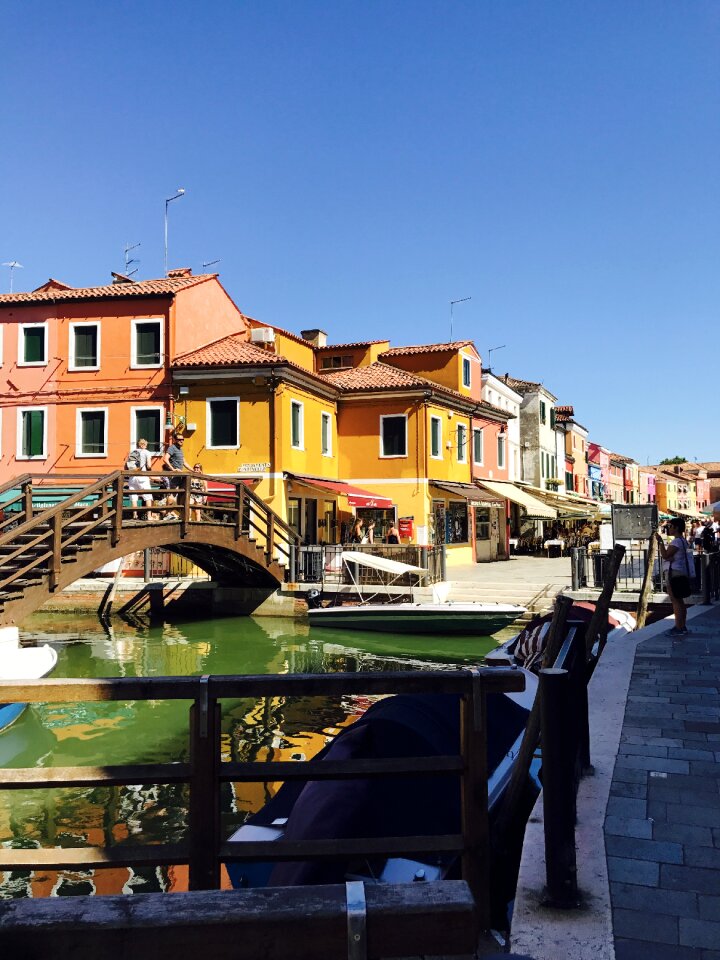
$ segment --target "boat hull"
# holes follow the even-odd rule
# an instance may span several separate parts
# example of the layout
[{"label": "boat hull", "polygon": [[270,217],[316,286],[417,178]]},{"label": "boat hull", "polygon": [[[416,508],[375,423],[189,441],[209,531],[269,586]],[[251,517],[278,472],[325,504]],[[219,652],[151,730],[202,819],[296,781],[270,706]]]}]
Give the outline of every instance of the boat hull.
[{"label": "boat hull", "polygon": [[446,606],[422,604],[368,605],[330,607],[307,611],[311,627],[331,627],[336,629],[391,633],[489,636],[499,631],[513,622],[524,613],[524,608],[505,605],[455,604]]}]

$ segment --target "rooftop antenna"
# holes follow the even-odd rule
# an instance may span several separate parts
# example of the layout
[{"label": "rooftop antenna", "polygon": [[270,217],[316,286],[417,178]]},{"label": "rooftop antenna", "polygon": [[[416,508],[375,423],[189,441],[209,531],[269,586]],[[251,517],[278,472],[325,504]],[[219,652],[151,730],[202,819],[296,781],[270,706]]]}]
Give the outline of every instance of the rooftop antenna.
[{"label": "rooftop antenna", "polygon": [[22,264],[15,260],[7,262],[4,262],[2,265],[9,268],[10,274],[10,288],[9,292],[12,293],[13,291],[13,271],[17,268],[23,268]]},{"label": "rooftop antenna", "polygon": [[491,353],[505,348],[507,345],[501,345],[493,348],[489,348],[487,352],[488,362],[488,369],[492,369],[491,357]]},{"label": "rooftop antenna", "polygon": [[461,299],[451,300],[450,303],[450,342],[454,341],[453,340],[453,315],[454,305],[462,302],[466,302],[472,299],[472,297],[466,297]]},{"label": "rooftop antenna", "polygon": [[124,260],[125,266],[124,275],[129,277],[134,275],[138,271],[138,267],[135,267],[131,272],[128,268],[133,264],[140,264],[140,259],[130,257],[130,252],[135,249],[141,246],[141,241],[134,244],[126,244],[124,250]]},{"label": "rooftop antenna", "polygon": [[178,187],[175,195],[165,200],[164,236],[164,267],[165,269],[164,273],[167,277],[168,269],[168,207],[170,203],[182,197],[185,193],[185,189],[181,187]]},{"label": "rooftop antenna", "polygon": [[217,264],[221,262],[221,258],[217,259],[203,262],[202,267],[203,270],[208,267]]}]

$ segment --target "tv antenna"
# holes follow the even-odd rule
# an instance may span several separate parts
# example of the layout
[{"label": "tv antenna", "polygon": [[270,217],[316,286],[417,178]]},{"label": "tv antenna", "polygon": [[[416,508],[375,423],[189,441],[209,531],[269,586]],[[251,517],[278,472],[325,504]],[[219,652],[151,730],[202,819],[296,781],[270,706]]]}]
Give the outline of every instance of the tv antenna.
[{"label": "tv antenna", "polygon": [[136,258],[130,257],[131,251],[141,246],[141,241],[134,244],[126,244],[124,250],[124,260],[125,266],[124,275],[129,277],[134,275],[138,270],[137,265],[132,271],[128,270],[131,265],[140,263],[140,260]]},{"label": "tv antenna", "polygon": [[450,343],[453,339],[453,317],[454,305],[458,303],[467,302],[473,298],[471,296],[463,298],[450,301]]},{"label": "tv antenna", "polygon": [[496,351],[503,349],[507,346],[505,345],[500,345],[493,348],[489,348],[487,352],[488,364],[488,368],[491,369],[492,367],[491,358],[491,354]]},{"label": "tv antenna", "polygon": [[22,264],[15,260],[7,262],[4,262],[2,265],[9,268],[10,274],[10,288],[9,292],[12,293],[13,291],[13,273],[16,268],[23,268]]},{"label": "tv antenna", "polygon": [[202,263],[202,267],[203,271],[207,267],[215,265],[221,262],[221,258],[220,258],[210,261],[206,261]]}]

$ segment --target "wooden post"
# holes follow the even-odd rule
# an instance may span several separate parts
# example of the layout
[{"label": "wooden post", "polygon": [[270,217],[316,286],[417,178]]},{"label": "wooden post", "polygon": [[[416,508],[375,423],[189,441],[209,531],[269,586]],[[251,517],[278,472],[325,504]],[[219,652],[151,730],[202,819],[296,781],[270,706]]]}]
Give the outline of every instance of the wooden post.
[{"label": "wooden post", "polygon": [[245,506],[246,494],[245,485],[241,481],[236,486],[236,503],[237,511],[235,519],[235,539],[239,541],[242,531],[242,522]]},{"label": "wooden post", "polygon": [[640,594],[639,602],[636,615],[636,629],[642,629],[645,625],[647,617],[649,598],[652,591],[654,565],[657,554],[657,541],[654,535],[650,540],[647,556],[646,567]]},{"label": "wooden post", "polygon": [[539,695],[543,738],[543,807],[548,905],[561,908],[577,907],[579,903],[575,843],[576,800],[575,766],[577,751],[577,732],[573,723],[572,696],[569,672],[563,669],[546,668],[540,671]]},{"label": "wooden post", "polygon": [[189,870],[189,890],[217,889],[220,885],[219,837],[219,791],[218,770],[220,743],[220,707],[216,700],[209,696],[208,687],[209,678],[205,675],[201,680],[201,695],[190,708],[190,758],[192,773],[190,787],[189,820],[191,851]]},{"label": "wooden post", "polygon": [[625,554],[625,547],[617,543],[613,549],[605,569],[603,588],[596,604],[595,610],[587,629],[586,638],[586,655],[589,660],[596,638],[599,642],[598,655],[600,655],[605,644],[608,632],[608,613],[619,569]]},{"label": "wooden post", "polygon": [[24,518],[26,521],[32,518],[33,514],[33,498],[32,481],[27,481],[24,487],[24,508],[25,516]]},{"label": "wooden post", "polygon": [[187,530],[191,517],[191,475],[187,472],[183,478],[183,485],[181,494],[183,499],[181,507],[181,523],[180,534],[183,539],[187,534]]},{"label": "wooden post", "polygon": [[468,884],[475,900],[481,929],[490,929],[490,872],[489,867],[490,851],[487,776],[487,734],[486,697],[480,676],[476,676],[473,681],[473,693],[461,698],[461,749],[464,762],[464,771],[462,777],[462,834],[463,838],[462,877]]},{"label": "wooden post", "polygon": [[[520,805],[526,784],[529,768],[540,739],[540,699],[538,691],[530,713],[521,745],[502,804],[497,823],[497,836],[504,837]],[[542,663],[544,668],[552,666],[564,641],[566,621],[572,604],[572,598],[562,595],[557,598]]]},{"label": "wooden post", "polygon": [[52,554],[50,566],[49,585],[50,591],[53,592],[57,589],[59,576],[62,562],[62,512],[57,512],[50,517],[50,522],[52,533]]},{"label": "wooden post", "polygon": [[[120,472],[114,480],[114,484],[116,493],[115,502],[115,513],[112,527],[111,540],[112,547],[115,547],[119,541],[121,535],[123,515],[124,475]],[[103,505],[103,511],[107,510],[107,501]]]}]

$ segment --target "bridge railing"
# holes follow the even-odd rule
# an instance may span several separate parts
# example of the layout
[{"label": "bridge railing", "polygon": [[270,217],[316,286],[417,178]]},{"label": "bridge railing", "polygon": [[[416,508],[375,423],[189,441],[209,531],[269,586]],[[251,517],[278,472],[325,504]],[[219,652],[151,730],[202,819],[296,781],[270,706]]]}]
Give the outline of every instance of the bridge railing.
[{"label": "bridge railing", "polygon": [[0,534],[13,528],[31,516],[33,511],[32,500],[32,486],[30,474],[24,474],[0,485]]},{"label": "bridge railing", "polygon": [[[264,551],[267,564],[278,562],[287,566],[298,540],[294,531],[242,482],[191,473],[132,472],[116,471],[75,489],[67,486],[69,479],[89,479],[85,476],[42,477],[44,496],[53,497],[53,489],[62,491],[55,506],[37,511],[33,510],[33,476],[28,474],[3,488],[12,492],[8,500],[15,509],[0,527],[0,595],[13,586],[19,588],[26,579],[47,576],[50,591],[57,589],[63,559],[96,536],[106,534],[113,548],[119,543],[123,528],[146,521],[152,523],[168,521],[180,524],[180,539],[186,538],[189,525],[211,522],[233,527],[236,541],[244,536],[257,541]],[[54,488],[52,482],[55,478],[64,486]]]},{"label": "bridge railing", "polygon": [[[442,854],[460,858],[462,877],[471,888],[482,925],[488,926],[490,897],[487,738],[487,695],[524,689],[524,675],[515,669],[484,668],[471,670],[364,674],[172,677],[18,681],[0,684],[0,702],[65,703],[153,700],[189,700],[189,762],[107,766],[0,768],[0,790],[170,784],[188,784],[188,829],[185,839],[175,843],[118,843],[112,846],[0,848],[0,871],[86,869],[126,866],[188,864],[190,890],[209,890],[221,887],[221,863],[341,860]],[[321,697],[345,697],[353,694],[371,696],[397,694],[453,694],[459,697],[460,751],[457,755],[376,759],[229,762],[221,760],[221,704],[222,700]],[[220,785],[419,776],[458,776],[461,801],[460,833],[450,835],[394,836],[230,842],[221,835]]]}]

